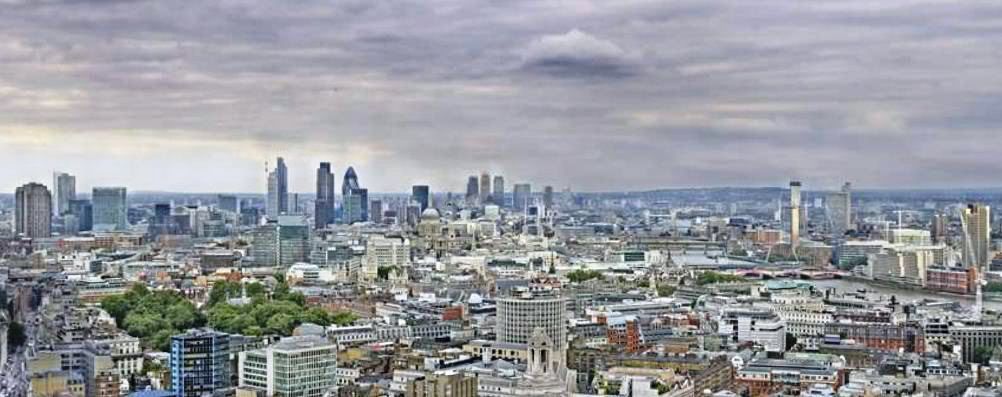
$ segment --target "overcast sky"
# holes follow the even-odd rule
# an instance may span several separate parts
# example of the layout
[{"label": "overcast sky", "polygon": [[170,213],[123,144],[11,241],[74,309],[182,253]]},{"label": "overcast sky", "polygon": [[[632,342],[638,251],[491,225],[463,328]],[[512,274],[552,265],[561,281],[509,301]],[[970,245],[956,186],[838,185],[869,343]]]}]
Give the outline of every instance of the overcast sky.
[{"label": "overcast sky", "polygon": [[31,179],[51,185],[53,169],[76,174],[80,191],[95,185],[123,185],[135,190],[256,192],[265,190],[264,163],[281,154],[289,164],[292,191],[313,191],[316,163],[330,160],[336,169],[338,185],[345,168],[354,164],[363,185],[374,191],[406,191],[412,183],[429,183],[435,191],[464,189],[466,176],[484,170],[505,175],[509,184],[524,181],[586,191],[701,186],[780,186],[791,178],[804,179],[806,188],[834,188],[847,179],[862,187],[977,187],[1002,185],[1002,1],[821,1],[449,0],[200,0],[194,1],[0,0],[0,190],[8,192]]}]

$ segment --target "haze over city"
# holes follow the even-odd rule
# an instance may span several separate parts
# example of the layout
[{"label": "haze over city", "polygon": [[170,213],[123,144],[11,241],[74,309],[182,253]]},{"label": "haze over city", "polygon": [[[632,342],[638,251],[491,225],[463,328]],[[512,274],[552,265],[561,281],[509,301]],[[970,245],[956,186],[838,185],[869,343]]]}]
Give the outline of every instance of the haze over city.
[{"label": "haze over city", "polygon": [[996,2],[894,1],[330,1],[36,1],[0,0],[0,190],[10,192],[27,180],[48,181],[54,169],[79,175],[81,191],[93,186],[122,185],[134,190],[260,192],[265,182],[264,163],[282,155],[289,164],[292,191],[312,191],[315,164],[329,160],[339,173],[352,164],[372,191],[403,192],[416,182],[441,190],[462,191],[464,176],[486,170],[509,178],[582,191],[638,190],[700,186],[781,186],[794,177],[807,186],[834,189],[847,179],[864,188],[997,187],[1002,168],[997,156],[1001,75],[997,72],[1002,46],[1002,4]]}]

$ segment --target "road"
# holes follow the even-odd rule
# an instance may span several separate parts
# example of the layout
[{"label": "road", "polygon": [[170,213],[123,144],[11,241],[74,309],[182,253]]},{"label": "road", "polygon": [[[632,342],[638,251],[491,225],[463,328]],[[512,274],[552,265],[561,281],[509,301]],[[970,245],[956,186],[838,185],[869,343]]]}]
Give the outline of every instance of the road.
[{"label": "road", "polygon": [[[7,360],[0,369],[0,397],[24,397],[29,395],[31,391],[26,367],[28,360],[36,354],[37,338],[38,332],[36,332],[35,321],[27,321],[25,325],[25,331],[27,339],[25,346],[21,346],[14,351],[9,352]],[[35,320],[34,315],[25,317]]]}]

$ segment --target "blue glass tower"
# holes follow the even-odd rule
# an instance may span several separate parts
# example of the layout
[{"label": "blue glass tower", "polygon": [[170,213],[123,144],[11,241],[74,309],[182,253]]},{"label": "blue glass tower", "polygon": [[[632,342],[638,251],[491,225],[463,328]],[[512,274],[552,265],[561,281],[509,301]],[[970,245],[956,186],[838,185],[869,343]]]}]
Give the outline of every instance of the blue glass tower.
[{"label": "blue glass tower", "polygon": [[200,397],[207,394],[211,395],[230,388],[229,350],[229,335],[211,330],[192,330],[187,333],[173,336],[171,340],[170,362],[172,385],[172,389],[175,397]]}]

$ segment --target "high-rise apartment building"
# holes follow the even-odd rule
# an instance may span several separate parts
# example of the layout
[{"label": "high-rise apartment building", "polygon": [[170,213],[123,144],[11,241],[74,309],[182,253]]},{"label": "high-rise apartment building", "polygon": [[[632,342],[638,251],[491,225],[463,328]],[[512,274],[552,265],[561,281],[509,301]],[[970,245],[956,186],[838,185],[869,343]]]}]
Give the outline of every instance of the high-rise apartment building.
[{"label": "high-rise apartment building", "polygon": [[262,392],[267,396],[322,397],[336,382],[337,346],[323,337],[310,335],[285,338],[267,348],[239,353],[239,384],[241,388]]},{"label": "high-rise apartment building", "polygon": [[417,202],[420,206],[420,211],[422,212],[430,206],[430,190],[429,186],[425,185],[413,185],[412,190],[411,201]]},{"label": "high-rise apartment building", "polygon": [[38,183],[28,183],[16,189],[15,198],[15,233],[30,238],[43,238],[51,236],[52,207],[52,197],[47,187]]},{"label": "high-rise apartment building", "polygon": [[499,175],[496,175],[493,180],[493,192],[492,194],[494,203],[501,207],[505,207],[506,205],[505,189],[503,176]]},{"label": "high-rise apartment building", "polygon": [[125,187],[94,187],[92,191],[93,221],[93,226],[94,230],[103,231],[123,231],[128,228],[127,209],[127,192]]},{"label": "high-rise apartment building", "polygon": [[54,191],[53,197],[54,201],[53,206],[54,215],[60,216],[69,211],[69,202],[76,199],[76,181],[75,177],[69,174],[57,171],[54,175]]},{"label": "high-rise apartment building", "polygon": [[317,170],[316,183],[316,196],[314,214],[315,228],[320,229],[324,228],[329,224],[333,222],[335,217],[335,178],[329,162],[322,162]]},{"label": "high-rise apartment building", "polygon": [[276,167],[268,175],[268,194],[266,208],[266,214],[269,219],[276,219],[280,215],[289,213],[288,198],[288,171],[283,158],[278,156]]},{"label": "high-rise apartment building", "polygon": [[990,251],[990,237],[991,229],[990,224],[991,220],[990,211],[990,207],[984,204],[976,203],[978,204],[969,204],[962,212],[962,216],[966,231],[962,255],[965,266],[972,267],[979,269],[986,269],[989,261],[991,260]]},{"label": "high-rise apartment building", "polygon": [[497,341],[507,343],[528,344],[535,328],[542,328],[546,334],[558,348],[564,347],[567,340],[567,326],[566,299],[551,291],[534,292],[515,290],[508,296],[497,299],[497,323],[496,327]]},{"label": "high-rise apartment building", "polygon": [[526,211],[526,209],[531,203],[531,197],[532,193],[531,184],[515,184],[513,187],[513,208],[517,211],[522,212]]},{"label": "high-rise apartment building", "polygon": [[171,338],[170,364],[172,388],[175,397],[201,397],[205,395],[215,395],[231,387],[229,359],[229,335],[211,330],[192,330],[184,334],[176,335]]}]

